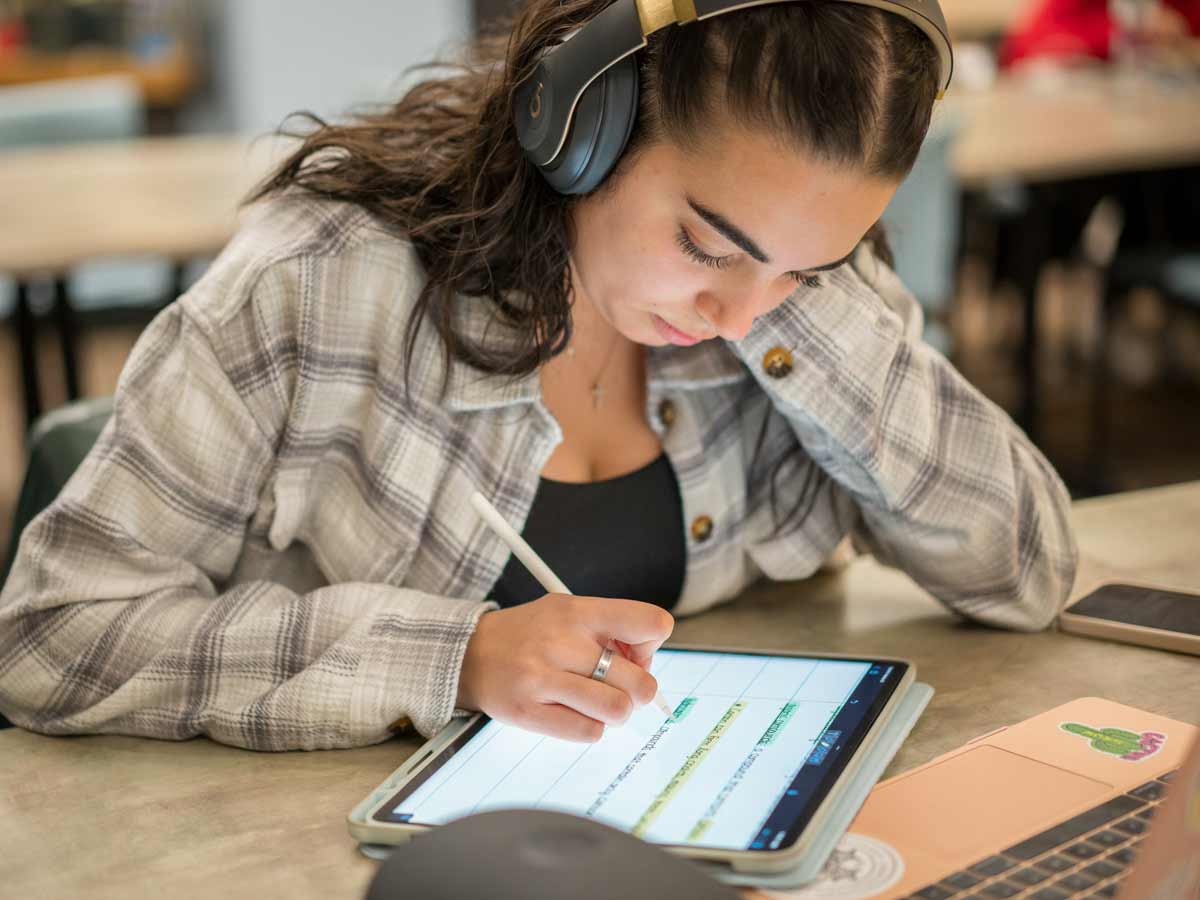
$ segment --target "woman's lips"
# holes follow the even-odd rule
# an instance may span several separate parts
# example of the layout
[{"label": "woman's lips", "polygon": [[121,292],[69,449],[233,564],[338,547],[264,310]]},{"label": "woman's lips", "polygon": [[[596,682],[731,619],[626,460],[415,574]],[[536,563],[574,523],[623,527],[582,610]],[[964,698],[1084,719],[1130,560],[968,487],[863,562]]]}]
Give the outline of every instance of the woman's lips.
[{"label": "woman's lips", "polygon": [[654,323],[661,336],[672,343],[681,346],[690,346],[700,342],[700,338],[692,336],[672,326],[659,316],[657,314],[653,314]]}]

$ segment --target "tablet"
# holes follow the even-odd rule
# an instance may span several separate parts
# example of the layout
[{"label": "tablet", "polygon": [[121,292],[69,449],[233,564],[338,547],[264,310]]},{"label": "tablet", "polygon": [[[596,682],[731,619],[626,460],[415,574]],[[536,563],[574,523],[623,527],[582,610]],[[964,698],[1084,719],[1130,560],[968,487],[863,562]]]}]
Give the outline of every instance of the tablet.
[{"label": "tablet", "polygon": [[907,661],[819,654],[766,654],[751,651],[666,647],[656,653],[650,669],[675,712],[668,718],[651,703],[640,707],[622,727],[610,727],[596,744],[576,743],[535,734],[480,714],[451,722],[397,771],[361,820],[350,818],[351,833],[362,842],[396,843],[422,831],[487,809],[526,808],[557,810],[595,819],[685,855],[727,862],[744,871],[780,871],[792,867],[833,802],[913,681],[915,668]]}]

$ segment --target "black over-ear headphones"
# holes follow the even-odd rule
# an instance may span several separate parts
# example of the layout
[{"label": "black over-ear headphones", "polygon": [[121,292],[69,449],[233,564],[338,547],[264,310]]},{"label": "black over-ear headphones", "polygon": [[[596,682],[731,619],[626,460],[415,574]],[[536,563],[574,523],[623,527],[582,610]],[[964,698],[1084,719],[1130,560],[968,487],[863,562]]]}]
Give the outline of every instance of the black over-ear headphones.
[{"label": "black over-ear headphones", "polygon": [[[635,52],[646,46],[648,36],[665,27],[705,19],[736,10],[782,2],[801,2],[805,0],[617,0],[543,57],[533,75],[519,86],[515,95],[515,122],[519,143],[553,188],[563,194],[585,194],[595,189],[618,162],[629,138],[637,113],[639,88]],[[874,7],[902,16],[917,25],[936,46],[940,60],[940,98],[949,86],[954,61],[946,22],[937,0],[839,0]]]}]

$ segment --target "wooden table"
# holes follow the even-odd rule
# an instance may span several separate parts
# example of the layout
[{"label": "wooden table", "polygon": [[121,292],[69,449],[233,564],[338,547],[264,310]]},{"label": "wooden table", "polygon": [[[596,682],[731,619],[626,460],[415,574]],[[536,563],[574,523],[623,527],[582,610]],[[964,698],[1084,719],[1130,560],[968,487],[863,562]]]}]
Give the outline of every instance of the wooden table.
[{"label": "wooden table", "polygon": [[1029,184],[1100,174],[1158,169],[1200,162],[1200,80],[1173,83],[1138,77],[1124,81],[1102,67],[1069,73],[1002,76],[992,88],[978,92],[950,90],[944,107],[935,114],[958,121],[962,128],[951,153],[954,176],[967,188],[981,188],[997,180],[1010,179]]},{"label": "wooden table", "polygon": [[[224,747],[203,739],[175,743],[118,737],[49,738],[13,729],[0,735],[0,892],[13,897],[87,896],[92,898],[215,897],[362,898],[376,865],[360,856],[343,821],[349,809],[419,746],[415,739],[399,739],[361,750],[267,754]],[[1029,636],[960,624],[904,576],[863,557],[842,573],[801,583],[763,584],[727,607],[678,623],[674,636],[680,641],[747,645],[767,650],[801,648],[908,656],[938,692],[888,773],[913,767],[999,725],[1012,723],[1080,696],[1097,695],[1187,721],[1200,723],[1200,665],[1194,657],[1046,632]],[[1073,514],[1083,552],[1077,592],[1087,591],[1101,577],[1140,577],[1192,590],[1200,589],[1200,556],[1196,552],[1200,505],[1200,482],[1078,503]]]},{"label": "wooden table", "polygon": [[1023,12],[1033,4],[1034,0],[940,0],[953,39],[957,41],[970,40],[994,40],[1005,34]]},{"label": "wooden table", "polygon": [[34,361],[34,325],[27,298],[31,282],[38,277],[54,281],[56,294],[55,310],[68,364],[68,393],[79,397],[69,305],[65,296],[65,275],[75,266],[96,258],[144,255],[167,257],[179,263],[217,253],[236,231],[239,200],[289,144],[277,139],[250,140],[231,136],[187,136],[16,150],[0,153],[0,272],[17,280],[17,320],[28,421],[42,411]]}]

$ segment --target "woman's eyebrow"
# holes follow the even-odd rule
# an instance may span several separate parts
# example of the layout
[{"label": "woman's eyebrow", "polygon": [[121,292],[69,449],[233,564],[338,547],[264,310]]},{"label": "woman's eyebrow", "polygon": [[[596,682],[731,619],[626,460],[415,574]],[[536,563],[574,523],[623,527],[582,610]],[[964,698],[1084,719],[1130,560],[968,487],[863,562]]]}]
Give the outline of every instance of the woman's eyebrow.
[{"label": "woman's eyebrow", "polygon": [[690,197],[686,197],[688,205],[710,225],[724,236],[732,243],[747,253],[757,261],[761,263],[770,263],[770,259],[750,237],[720,214],[702,205]]},{"label": "woman's eyebrow", "polygon": [[[760,263],[770,263],[771,259],[746,233],[733,224],[721,214],[714,211],[688,196],[686,199],[689,206],[711,226],[734,244]],[[839,267],[849,260],[854,251],[836,261],[824,265],[803,270],[805,272],[819,272],[831,270]]]}]

